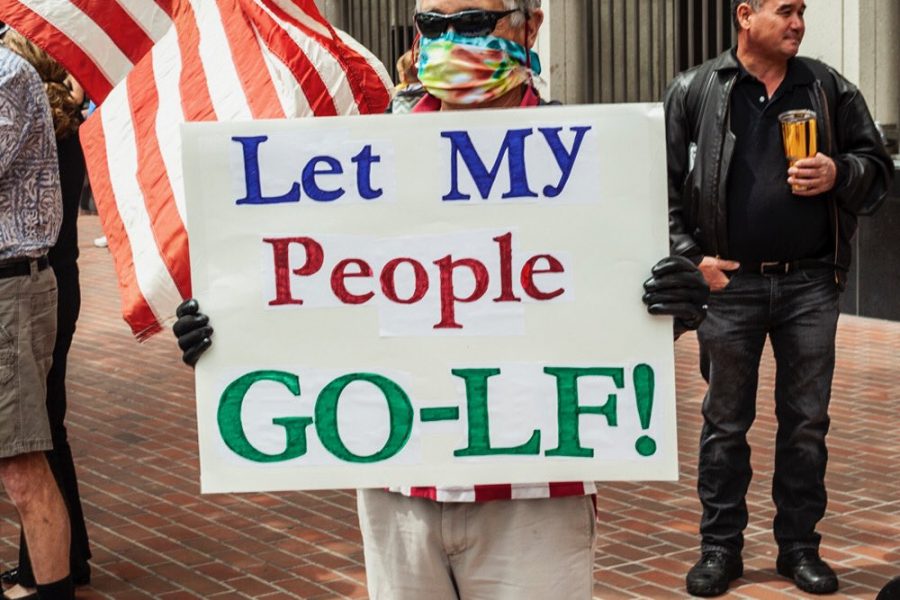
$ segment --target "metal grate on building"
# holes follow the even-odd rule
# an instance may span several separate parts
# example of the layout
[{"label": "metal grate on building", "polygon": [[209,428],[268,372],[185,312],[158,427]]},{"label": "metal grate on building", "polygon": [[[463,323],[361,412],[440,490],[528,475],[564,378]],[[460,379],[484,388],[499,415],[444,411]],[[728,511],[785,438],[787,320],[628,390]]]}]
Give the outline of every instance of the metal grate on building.
[{"label": "metal grate on building", "polygon": [[733,44],[733,35],[729,0],[576,0],[582,3],[584,30],[582,38],[584,97],[581,102],[595,103],[658,101],[669,81],[679,72],[713,57]]},{"label": "metal grate on building", "polygon": [[331,22],[349,33],[373,52],[389,70],[394,80],[397,81],[396,62],[399,57],[412,46],[415,30],[413,19],[415,8],[415,0],[339,0],[339,20]]}]

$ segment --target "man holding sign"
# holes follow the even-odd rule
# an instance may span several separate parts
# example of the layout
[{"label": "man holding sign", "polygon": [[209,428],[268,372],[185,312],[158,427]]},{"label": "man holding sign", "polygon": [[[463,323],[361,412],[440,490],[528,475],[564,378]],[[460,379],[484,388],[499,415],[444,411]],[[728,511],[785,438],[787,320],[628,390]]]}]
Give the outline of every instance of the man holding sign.
[{"label": "man holding sign", "polygon": [[[407,487],[358,491],[360,523],[364,541],[369,589],[373,598],[395,600],[427,598],[591,598],[595,512],[593,482],[573,482]],[[419,76],[428,93],[414,109],[415,113],[482,108],[534,107],[543,103],[532,85],[532,77],[540,72],[540,62],[532,48],[543,19],[540,0],[420,0],[415,18],[421,37]],[[552,300],[563,288],[539,287],[534,277],[563,272],[563,261],[548,253],[529,257],[520,271],[513,268],[515,245],[512,232],[487,239],[498,254],[499,274],[488,270],[473,245],[483,242],[473,236],[465,258],[436,260],[441,303],[432,321],[434,329],[461,329],[469,324],[454,313],[456,305],[484,296],[489,282],[501,281],[502,292],[492,303]],[[677,330],[695,329],[703,319],[708,290],[696,267],[687,259],[665,258],[656,265],[643,297],[651,313],[675,316]],[[338,242],[313,236],[265,239],[274,253],[277,273],[305,277],[319,274]],[[420,261],[409,258],[415,250],[403,250],[408,253],[387,262],[380,274],[381,292],[398,305],[418,302],[432,283]],[[175,330],[187,364],[194,365],[211,343],[212,327],[194,299],[180,306]],[[347,281],[373,277],[374,258],[345,258],[330,270],[330,289],[342,304],[366,304],[376,292],[362,293]],[[248,176],[244,204],[299,202],[300,184],[292,186],[290,196],[265,196],[259,182],[261,137],[235,136]],[[572,169],[584,128],[570,127],[576,138],[569,151],[560,140],[558,129],[546,128],[530,139],[547,142],[564,178],[542,189],[546,198],[559,194]],[[371,200],[382,191],[372,181],[372,171],[384,157],[369,146],[353,150],[352,162],[359,196]],[[470,426],[469,449],[474,452],[471,431],[476,396],[486,397],[487,369],[455,369],[453,374],[465,380]],[[472,140],[461,132],[444,132],[456,161],[472,170]],[[303,169],[303,192],[314,201],[334,201],[315,197],[326,191],[316,184],[316,175],[326,172],[311,163]],[[396,277],[401,262],[414,267],[416,285],[409,298],[398,297]],[[310,298],[291,291],[290,282],[278,280],[271,305],[309,302]],[[477,283],[469,299],[453,288],[456,267],[471,269]],[[532,130],[517,138],[509,132],[502,147],[512,155]],[[306,259],[302,266],[291,271],[290,246],[301,248]],[[442,200],[453,203],[468,199],[454,183]],[[532,190],[511,178],[510,198],[518,191],[527,197]],[[543,371],[563,381],[562,369],[547,367]],[[405,121],[397,117],[397,125],[415,126],[414,116]],[[496,168],[475,183],[496,179]],[[512,289],[515,278],[522,283],[522,291]],[[340,381],[326,385],[320,399]],[[403,394],[398,385],[385,396]],[[329,174],[346,168],[335,162]],[[488,441],[481,450],[493,450]],[[390,387],[379,377],[382,388]]]}]

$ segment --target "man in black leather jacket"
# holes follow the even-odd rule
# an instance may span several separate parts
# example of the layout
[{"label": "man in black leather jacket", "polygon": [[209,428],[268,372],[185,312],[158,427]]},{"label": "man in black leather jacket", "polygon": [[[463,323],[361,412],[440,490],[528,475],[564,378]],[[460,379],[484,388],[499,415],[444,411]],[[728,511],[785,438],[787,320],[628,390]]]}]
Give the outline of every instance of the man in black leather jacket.
[{"label": "man in black leather jacket", "polygon": [[[745,495],[752,475],[746,434],[754,419],[759,360],[767,335],[774,350],[777,367],[775,400],[778,423],[773,496],[777,510],[773,528],[779,548],[777,571],[810,593],[831,593],[839,587],[835,573],[819,558],[816,525],[825,512],[826,439],[839,295],[850,264],[850,241],[856,229],[857,215],[874,211],[885,198],[893,168],[860,92],[826,64],[796,56],[805,31],[803,0],[732,0],[732,10],[738,33],[737,47],[675,78],[665,94],[672,254],[689,257],[698,264],[711,288],[708,317],[699,330],[702,374],[710,386],[703,404],[704,426],[701,434],[698,491],[703,505],[701,559],[687,575],[688,592],[701,596],[720,595],[742,574],[743,531],[748,519]],[[778,115],[786,110],[814,110],[819,152],[788,167],[783,148]]]}]

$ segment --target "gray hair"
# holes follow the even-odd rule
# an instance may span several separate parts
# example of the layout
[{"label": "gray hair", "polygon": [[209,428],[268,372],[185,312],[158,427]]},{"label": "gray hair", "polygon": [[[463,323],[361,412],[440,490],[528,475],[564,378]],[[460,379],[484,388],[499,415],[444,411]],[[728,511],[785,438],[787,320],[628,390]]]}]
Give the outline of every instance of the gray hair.
[{"label": "gray hair", "polygon": [[[530,13],[533,11],[541,8],[542,0],[502,0],[508,10],[513,10],[518,9],[526,13]],[[518,27],[524,24],[525,18],[524,14],[520,12],[510,15],[511,23],[514,27]],[[421,10],[421,0],[416,0],[416,11]]]},{"label": "gray hair", "polygon": [[738,19],[737,10],[740,4],[747,3],[752,9],[755,12],[759,11],[765,0],[732,0],[732,11],[733,23],[736,30],[740,31],[740,25]]}]

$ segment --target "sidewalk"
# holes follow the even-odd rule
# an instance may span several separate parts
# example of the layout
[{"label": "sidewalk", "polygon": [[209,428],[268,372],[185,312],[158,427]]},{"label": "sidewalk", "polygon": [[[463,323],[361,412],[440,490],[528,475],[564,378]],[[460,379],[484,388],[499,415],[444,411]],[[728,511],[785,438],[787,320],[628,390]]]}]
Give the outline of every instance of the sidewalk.
[{"label": "sidewalk", "polygon": [[[170,333],[162,333],[144,344],[135,343],[120,316],[118,292],[109,253],[90,244],[100,233],[97,217],[82,217],[80,226],[83,308],[69,363],[70,416],[68,422],[94,554],[92,587],[79,590],[79,599],[289,599],[367,598],[363,560],[352,491],[200,496],[192,377]],[[821,527],[824,555],[838,570],[842,586],[837,598],[873,598],[884,582],[900,573],[900,446],[896,432],[900,399],[900,323],[842,317],[838,339],[838,363],[833,396],[828,479],[829,510]],[[703,383],[698,374],[695,337],[687,336],[677,344],[681,482],[661,484],[602,484],[598,502],[600,513],[595,598],[685,598],[684,575],[697,556],[699,506],[694,488]],[[757,422],[751,434],[755,477],[748,496],[751,514],[745,553],[745,576],[732,589],[731,598],[807,598],[774,572],[775,546],[769,529],[773,515],[770,494],[774,439],[772,354],[768,350],[762,367]],[[10,568],[17,560],[18,527],[13,506],[0,494],[0,568]]]}]

